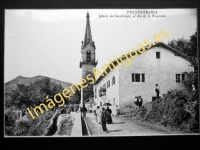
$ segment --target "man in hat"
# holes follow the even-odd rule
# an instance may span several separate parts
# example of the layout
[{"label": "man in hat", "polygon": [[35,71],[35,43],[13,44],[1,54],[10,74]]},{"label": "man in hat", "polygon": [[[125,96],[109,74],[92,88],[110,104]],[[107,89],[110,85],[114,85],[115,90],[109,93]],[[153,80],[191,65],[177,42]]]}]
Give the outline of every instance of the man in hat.
[{"label": "man in hat", "polygon": [[159,98],[160,88],[157,83],[156,85],[156,89],[155,90],[157,97],[158,98]]},{"label": "man in hat", "polygon": [[102,107],[101,118],[102,123],[102,127],[103,131],[106,131],[104,132],[108,133],[107,126],[106,128],[107,115],[106,111],[104,107]]},{"label": "man in hat", "polygon": [[111,124],[112,123],[112,119],[111,114],[112,114],[112,110],[107,106],[107,110],[106,108],[107,114],[107,124]]}]

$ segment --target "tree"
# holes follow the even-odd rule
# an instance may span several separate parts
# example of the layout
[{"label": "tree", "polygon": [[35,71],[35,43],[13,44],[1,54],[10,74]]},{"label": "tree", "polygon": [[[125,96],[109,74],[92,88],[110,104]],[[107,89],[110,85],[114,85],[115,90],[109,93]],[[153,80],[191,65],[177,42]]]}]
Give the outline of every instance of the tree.
[{"label": "tree", "polygon": [[195,69],[195,71],[198,67],[198,63],[197,48],[197,30],[191,37],[190,35],[190,39],[184,39],[183,37],[179,39],[175,40],[174,38],[172,41],[168,42],[168,45],[171,47],[176,49],[182,53],[186,55],[190,58],[192,59],[190,60],[192,64],[192,65]]},{"label": "tree", "polygon": [[[185,73],[187,76],[187,80],[183,82],[184,85],[187,91],[185,92],[186,94],[181,98],[182,100],[184,96],[188,100],[184,102],[184,109],[182,109],[186,112],[189,112],[191,116],[190,119],[190,128],[192,131],[199,132],[199,103],[198,84],[198,60],[197,51],[198,53],[197,44],[197,30],[191,37],[190,35],[190,39],[184,39],[183,37],[180,39],[175,40],[175,39],[168,43],[169,46],[176,49],[182,53],[186,55],[190,58],[191,63],[194,68],[194,72]],[[181,96],[184,94],[180,94]]]},{"label": "tree", "polygon": [[39,105],[46,100],[46,97],[48,94],[49,98],[53,99],[54,95],[62,91],[63,87],[62,88],[61,84],[57,84],[53,82],[50,82],[50,78],[42,78],[44,79],[37,80],[29,85],[17,84],[17,88],[14,90],[9,94],[10,98],[10,102],[9,100],[10,106],[14,106],[19,109],[24,109],[24,110],[29,107],[33,107],[37,105]]},{"label": "tree", "polygon": [[81,96],[81,92],[77,90],[75,94],[73,95],[71,95],[73,96],[69,98],[69,103],[74,104],[79,104],[80,102]]}]

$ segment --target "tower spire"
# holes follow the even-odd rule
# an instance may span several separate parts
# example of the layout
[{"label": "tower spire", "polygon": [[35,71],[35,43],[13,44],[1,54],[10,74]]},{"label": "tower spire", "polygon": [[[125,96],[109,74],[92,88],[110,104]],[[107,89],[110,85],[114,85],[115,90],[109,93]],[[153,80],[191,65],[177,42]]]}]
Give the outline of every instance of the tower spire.
[{"label": "tower spire", "polygon": [[87,43],[91,43],[92,45],[93,40],[92,42],[92,37],[90,24],[89,17],[90,17],[88,11],[87,13],[87,17],[86,15],[87,20],[86,24],[86,28],[84,42],[84,46],[88,45],[87,44]]}]

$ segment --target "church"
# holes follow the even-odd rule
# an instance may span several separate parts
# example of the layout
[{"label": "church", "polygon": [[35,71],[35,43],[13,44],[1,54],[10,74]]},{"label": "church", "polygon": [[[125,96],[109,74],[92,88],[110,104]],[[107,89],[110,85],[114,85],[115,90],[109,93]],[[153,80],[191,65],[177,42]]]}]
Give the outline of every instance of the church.
[{"label": "church", "polygon": [[[81,58],[80,67],[82,70],[82,78],[86,78],[90,73],[91,78],[94,78],[93,68],[97,66],[96,65],[99,63],[96,61],[95,54],[95,49],[96,49],[94,41],[92,39],[91,29],[90,24],[89,17],[89,13],[87,13],[86,19],[87,17],[86,25],[86,29],[85,33],[84,42],[82,40],[81,54]],[[87,80],[87,82],[88,86],[85,88],[83,88],[83,94],[82,98],[84,102],[89,100],[89,98],[93,96],[93,85],[89,84]]]},{"label": "church", "polygon": [[[113,68],[111,72],[107,67],[107,75],[104,71],[104,76],[100,76],[94,83],[94,84],[83,90],[83,101],[93,100],[99,106],[103,106],[104,103],[111,103],[112,107],[117,105],[121,108],[128,104],[134,102],[136,96],[141,96],[143,99],[143,103],[149,102],[156,99],[155,85],[157,84],[160,88],[160,95],[161,99],[167,91],[171,89],[185,89],[182,82],[187,79],[185,72],[190,72],[195,70],[190,66],[190,62],[188,57],[177,50],[168,46],[163,43],[156,43],[150,47],[152,48],[147,49],[141,54],[134,58],[131,58],[129,54],[127,54],[130,59],[130,65],[127,67],[120,65],[116,68]],[[82,68],[82,77],[85,78],[87,74],[91,74],[94,78],[93,68],[96,67],[97,63],[95,55],[95,45],[92,37],[89,18],[89,14],[87,12],[87,19],[85,37],[82,43],[82,51],[81,49],[82,59],[79,66]]]}]

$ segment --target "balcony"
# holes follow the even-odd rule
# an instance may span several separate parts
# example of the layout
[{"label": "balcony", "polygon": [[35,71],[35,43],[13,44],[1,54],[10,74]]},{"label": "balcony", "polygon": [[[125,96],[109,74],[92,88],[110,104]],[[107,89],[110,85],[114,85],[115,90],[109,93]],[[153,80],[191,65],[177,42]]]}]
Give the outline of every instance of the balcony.
[{"label": "balcony", "polygon": [[99,97],[106,95],[106,88],[100,87],[99,93]]}]

